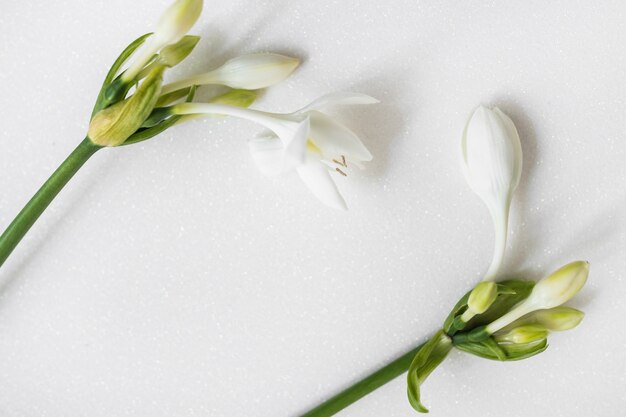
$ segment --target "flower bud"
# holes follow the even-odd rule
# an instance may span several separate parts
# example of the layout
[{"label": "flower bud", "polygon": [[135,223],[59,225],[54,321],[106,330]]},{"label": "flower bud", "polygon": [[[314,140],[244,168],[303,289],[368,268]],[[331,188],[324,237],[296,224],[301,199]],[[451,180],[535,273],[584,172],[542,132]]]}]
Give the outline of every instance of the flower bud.
[{"label": "flower bud", "polygon": [[162,15],[158,23],[155,33],[155,42],[162,45],[172,44],[178,42],[193,26],[198,19],[202,11],[203,5],[203,0],[176,0]]},{"label": "flower bud", "polygon": [[514,328],[508,331],[496,333],[493,338],[499,343],[503,343],[526,344],[536,342],[546,338],[548,334],[548,332],[546,328],[540,325],[535,324],[533,325],[525,325]]},{"label": "flower bud", "polygon": [[556,307],[570,300],[584,285],[588,276],[589,270],[589,263],[584,261],[577,261],[566,265],[540,281],[536,284],[528,297],[503,316],[491,323],[486,327],[486,331],[491,334],[503,328],[523,316],[534,311]]},{"label": "flower bud", "polygon": [[256,90],[274,85],[286,79],[295,69],[300,64],[298,59],[282,55],[270,53],[259,53],[240,56],[230,60],[217,69],[166,85],[164,89],[164,94],[194,85],[222,85],[237,89]]},{"label": "flower bud", "polygon": [[506,245],[509,210],[512,195],[520,180],[522,168],[522,152],[518,133],[511,119],[496,107],[493,110],[480,106],[475,111],[468,122],[462,139],[461,148],[462,166],[464,174],[471,188],[486,204],[492,216],[495,228],[495,242],[493,260],[485,277],[487,281],[495,278],[502,262]]},{"label": "flower bud", "polygon": [[252,105],[256,99],[259,94],[255,91],[239,89],[234,89],[210,100],[209,102],[215,104],[222,104],[239,107],[246,108]]},{"label": "flower bud", "polygon": [[579,292],[586,282],[589,272],[589,263],[584,261],[577,261],[566,265],[540,281],[536,284],[527,301],[528,303],[533,305],[535,309],[549,309],[560,305],[570,300],[573,296]]},{"label": "flower bud", "polygon": [[88,130],[88,136],[93,143],[102,146],[118,146],[124,143],[128,137],[137,131],[149,116],[154,108],[160,93],[164,68],[160,66],[153,69],[131,97],[102,110],[93,117]]},{"label": "flower bud", "polygon": [[475,314],[482,314],[491,306],[496,299],[498,294],[497,284],[491,281],[483,281],[474,288],[470,294],[468,301],[468,310],[471,310]]},{"label": "flower bud", "polygon": [[139,56],[134,61],[130,67],[122,74],[120,81],[123,84],[132,84],[137,76],[152,59],[157,52],[168,45],[178,43],[195,23],[199,17],[201,13],[203,5],[203,0],[176,0],[162,15],[158,23],[157,28],[154,34]]},{"label": "flower bud", "polygon": [[569,330],[579,325],[584,317],[584,313],[582,311],[569,307],[561,306],[550,309],[535,311],[529,315],[529,319],[543,326],[552,331],[562,331]]}]

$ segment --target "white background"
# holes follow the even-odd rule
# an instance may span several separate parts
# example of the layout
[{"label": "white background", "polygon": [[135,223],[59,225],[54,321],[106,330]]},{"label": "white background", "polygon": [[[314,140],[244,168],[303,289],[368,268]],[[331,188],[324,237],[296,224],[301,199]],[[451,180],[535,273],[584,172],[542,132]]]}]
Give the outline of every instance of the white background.
[{"label": "white background", "polygon": [[[471,193],[458,167],[459,138],[469,113],[480,103],[500,106],[517,123],[524,153],[524,174],[513,204],[505,276],[538,278],[574,259],[591,261],[589,284],[572,304],[588,312],[580,328],[551,336],[548,351],[527,361],[501,364],[454,352],[423,386],[423,400],[434,416],[618,416],[626,403],[624,316],[626,312],[626,103],[626,3],[619,1],[269,1],[209,1],[194,32],[204,36],[196,51],[169,79],[211,68],[244,52],[273,51],[301,57],[304,65],[286,82],[268,91],[254,106],[271,111],[292,111],[318,96],[331,91],[358,91],[378,97],[381,105],[338,110],[338,117],[358,133],[376,158],[364,171],[351,170],[348,179],[337,178],[351,208],[346,214],[325,208],[292,176],[270,179],[259,176],[249,157],[245,141],[259,131],[258,126],[240,120],[210,119],[180,126],[143,145],[100,151],[59,196],[0,272],[0,414],[7,416],[294,416],[415,345],[436,330],[456,300],[481,278],[491,258],[493,232],[490,217],[479,199]],[[39,186],[85,134],[92,105],[105,72],[126,43],[152,29],[168,0],[46,1],[1,0],[0,11],[0,227],[4,228]],[[403,376],[343,412],[342,416],[411,416]]]}]

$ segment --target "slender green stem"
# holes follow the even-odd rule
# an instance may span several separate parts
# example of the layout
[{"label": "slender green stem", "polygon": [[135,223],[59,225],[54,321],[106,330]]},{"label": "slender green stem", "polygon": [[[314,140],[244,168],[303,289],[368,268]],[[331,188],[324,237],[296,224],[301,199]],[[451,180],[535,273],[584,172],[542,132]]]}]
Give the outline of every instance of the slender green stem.
[{"label": "slender green stem", "polygon": [[373,373],[360,380],[341,392],[300,416],[301,417],[328,417],[335,414],[369,394],[407,371],[412,361],[419,350],[423,345],[423,343]]},{"label": "slender green stem", "polygon": [[60,191],[83,165],[100,147],[92,143],[89,138],[85,138],[50,177],[24,207],[0,237],[0,267],[3,264],[24,236]]}]

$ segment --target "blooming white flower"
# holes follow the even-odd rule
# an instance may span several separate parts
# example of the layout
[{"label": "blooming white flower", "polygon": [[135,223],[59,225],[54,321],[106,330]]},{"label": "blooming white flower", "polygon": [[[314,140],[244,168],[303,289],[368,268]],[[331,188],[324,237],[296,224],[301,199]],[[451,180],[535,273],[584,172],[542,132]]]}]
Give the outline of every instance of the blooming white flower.
[{"label": "blooming white flower", "polygon": [[300,62],[297,58],[271,53],[256,53],[239,56],[228,61],[218,68],[205,73],[196,75],[164,86],[163,91],[167,93],[195,85],[224,85],[232,88],[254,90],[268,87],[276,84],[284,80],[296,69]]},{"label": "blooming white flower", "polygon": [[179,115],[200,114],[219,114],[243,118],[259,123],[272,132],[251,140],[249,145],[252,156],[259,170],[266,175],[276,175],[295,170],[313,194],[328,206],[340,209],[347,209],[346,204],[331,176],[331,172],[346,176],[344,171],[352,162],[356,165],[372,159],[372,155],[354,133],[322,112],[328,106],[338,104],[373,104],[379,101],[367,95],[351,93],[337,93],[321,97],[305,107],[293,113],[283,114],[270,113],[218,104],[182,103],[173,107],[172,112]]},{"label": "blooming white flower", "polygon": [[186,33],[190,30],[198,19],[202,11],[203,5],[203,0],[176,0],[161,16],[154,33],[143,49],[141,54],[135,59],[133,63],[124,73],[122,77],[124,81],[129,82],[133,80],[160,49],[181,40]]},{"label": "blooming white flower", "polygon": [[554,308],[570,300],[584,285],[587,279],[589,272],[589,263],[584,261],[577,261],[566,265],[540,281],[536,284],[528,297],[504,315],[487,326],[485,330],[491,334],[501,329],[521,317],[534,311]]},{"label": "blooming white flower", "polygon": [[519,183],[522,169],[522,152],[518,133],[511,119],[496,107],[492,110],[481,106],[474,111],[467,124],[462,138],[461,151],[463,171],[468,182],[473,191],[478,194],[487,206],[492,216],[495,229],[495,242],[492,262],[485,276],[484,280],[493,280],[497,274],[502,262],[506,245],[509,209],[513,193]]}]

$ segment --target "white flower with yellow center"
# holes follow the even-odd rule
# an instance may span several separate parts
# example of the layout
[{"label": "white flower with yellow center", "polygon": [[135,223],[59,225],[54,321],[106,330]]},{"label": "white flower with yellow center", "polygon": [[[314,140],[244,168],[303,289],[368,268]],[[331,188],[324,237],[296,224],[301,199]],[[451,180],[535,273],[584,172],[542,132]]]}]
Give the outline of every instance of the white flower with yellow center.
[{"label": "white flower with yellow center", "polygon": [[347,128],[322,112],[331,105],[360,104],[373,104],[379,101],[367,95],[352,93],[336,93],[321,97],[298,111],[286,114],[270,113],[224,105],[214,104],[185,103],[174,106],[172,112],[179,115],[200,114],[219,114],[243,118],[261,124],[270,131],[249,141],[249,147],[254,161],[262,174],[271,176],[296,171],[304,183],[316,197],[329,207],[346,210],[347,206],[333,179],[331,174],[346,176],[346,169],[353,164],[357,166],[372,159],[372,155],[355,134]]}]

